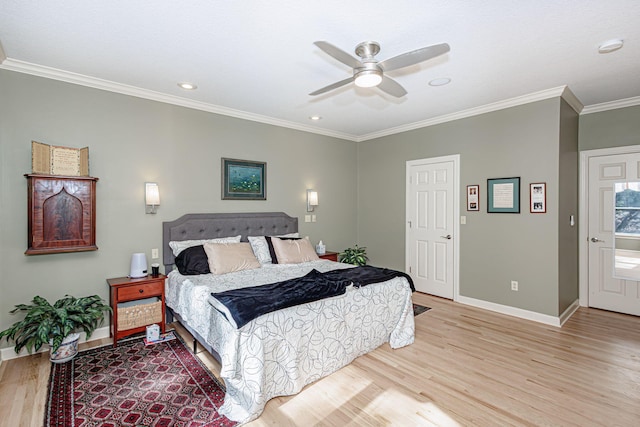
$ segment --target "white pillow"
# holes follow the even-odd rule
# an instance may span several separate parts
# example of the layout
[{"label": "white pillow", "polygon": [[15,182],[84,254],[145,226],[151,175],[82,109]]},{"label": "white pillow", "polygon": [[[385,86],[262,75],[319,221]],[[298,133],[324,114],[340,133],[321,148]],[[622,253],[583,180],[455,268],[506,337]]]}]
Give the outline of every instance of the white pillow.
[{"label": "white pillow", "polygon": [[209,268],[212,274],[219,275],[237,271],[253,269],[262,267],[253,253],[249,243],[205,243],[203,246],[208,258]]},{"label": "white pillow", "polygon": [[289,264],[300,263],[318,260],[319,258],[313,247],[308,239],[290,240],[284,240],[274,237],[271,240],[279,264]]},{"label": "white pillow", "polygon": [[239,243],[241,239],[241,235],[236,236],[212,239],[194,240],[174,241],[170,241],[169,245],[173,253],[175,257],[181,252],[186,249],[194,246],[203,245],[206,243]]},{"label": "white pillow", "polygon": [[[248,236],[248,240],[257,259],[263,265],[268,264],[272,264],[273,261],[270,253],[268,244],[264,236]],[[285,235],[273,236],[270,237],[283,237],[298,238],[300,233],[290,233]]]}]

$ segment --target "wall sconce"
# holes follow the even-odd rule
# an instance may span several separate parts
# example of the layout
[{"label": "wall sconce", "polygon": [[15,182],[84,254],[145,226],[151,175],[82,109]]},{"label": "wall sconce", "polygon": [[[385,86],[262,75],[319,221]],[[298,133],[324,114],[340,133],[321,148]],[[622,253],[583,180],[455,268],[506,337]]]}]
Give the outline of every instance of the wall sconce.
[{"label": "wall sconce", "polygon": [[314,211],[314,207],[318,206],[318,195],[317,191],[312,190],[308,189],[307,192],[307,212],[312,212]]},{"label": "wall sconce", "polygon": [[145,200],[146,214],[157,214],[157,208],[160,204],[159,188],[157,183],[151,182],[145,182]]}]

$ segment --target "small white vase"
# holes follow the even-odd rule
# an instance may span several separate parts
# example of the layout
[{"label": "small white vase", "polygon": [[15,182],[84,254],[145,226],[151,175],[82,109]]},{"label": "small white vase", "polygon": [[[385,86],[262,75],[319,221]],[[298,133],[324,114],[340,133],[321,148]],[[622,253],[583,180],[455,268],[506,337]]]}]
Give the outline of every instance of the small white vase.
[{"label": "small white vase", "polygon": [[[54,363],[64,363],[72,359],[78,352],[78,345],[80,334],[76,333],[73,333],[66,336],[63,340],[59,348],[54,352],[50,352],[50,361]],[[52,345],[52,342],[49,343]]]}]

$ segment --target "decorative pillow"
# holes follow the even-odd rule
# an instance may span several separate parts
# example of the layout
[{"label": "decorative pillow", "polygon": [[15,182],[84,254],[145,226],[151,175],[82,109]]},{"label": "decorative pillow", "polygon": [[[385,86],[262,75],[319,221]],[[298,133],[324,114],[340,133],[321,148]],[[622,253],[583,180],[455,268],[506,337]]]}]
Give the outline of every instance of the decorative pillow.
[{"label": "decorative pillow", "polygon": [[208,258],[209,268],[212,273],[218,275],[237,271],[253,269],[261,267],[253,252],[249,243],[204,243],[204,249]]},{"label": "decorative pillow", "polygon": [[212,239],[194,240],[174,241],[170,241],[169,245],[173,252],[174,256],[176,256],[186,248],[200,245],[204,245],[206,243],[239,243],[241,239],[241,235],[236,236]]},{"label": "decorative pillow", "polygon": [[[263,265],[268,264],[277,263],[277,260],[274,261],[273,253],[273,249],[270,242],[270,236],[248,236],[248,240],[258,261]],[[299,238],[299,233],[290,233],[285,235],[275,236],[273,237],[292,238]]]},{"label": "decorative pillow", "polygon": [[180,252],[178,256],[175,259],[175,264],[180,274],[185,275],[209,274],[210,272],[208,261],[208,258],[204,249],[203,245],[198,245],[187,248]]},{"label": "decorative pillow", "polygon": [[283,264],[292,264],[318,260],[319,258],[308,239],[282,239],[274,237],[271,240],[277,259],[278,263]]}]

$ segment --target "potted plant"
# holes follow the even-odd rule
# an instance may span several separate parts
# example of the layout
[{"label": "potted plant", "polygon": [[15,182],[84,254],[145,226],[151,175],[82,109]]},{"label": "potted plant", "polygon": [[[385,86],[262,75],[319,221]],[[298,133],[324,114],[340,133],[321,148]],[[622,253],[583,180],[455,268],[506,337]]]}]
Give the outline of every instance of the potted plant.
[{"label": "potted plant", "polygon": [[22,312],[26,314],[23,320],[15,323],[9,328],[0,333],[0,340],[5,337],[15,343],[14,351],[18,354],[25,346],[29,352],[38,351],[44,343],[50,345],[50,360],[55,363],[62,363],[72,359],[77,353],[77,348],[79,337],[78,331],[83,330],[88,338],[102,322],[104,318],[104,312],[111,312],[111,308],[97,295],[79,298],[67,295],[63,298],[58,300],[52,305],[44,298],[36,295],[30,304],[18,304],[10,313]]},{"label": "potted plant", "polygon": [[347,263],[359,266],[363,266],[367,264],[368,259],[369,259],[366,253],[366,247],[360,247],[356,244],[353,248],[347,248],[343,252],[339,254],[339,258],[340,262]]}]

